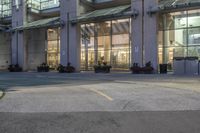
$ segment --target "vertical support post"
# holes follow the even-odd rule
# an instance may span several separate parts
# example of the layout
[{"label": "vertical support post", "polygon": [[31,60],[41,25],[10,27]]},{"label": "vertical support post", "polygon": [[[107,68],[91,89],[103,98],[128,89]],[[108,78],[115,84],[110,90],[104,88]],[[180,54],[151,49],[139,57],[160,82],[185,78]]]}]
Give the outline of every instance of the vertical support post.
[{"label": "vertical support post", "polygon": [[60,3],[60,13],[61,19],[65,24],[66,25],[61,28],[61,55],[60,53],[61,63],[63,65],[67,65],[68,62],[70,62],[72,66],[76,67],[76,71],[80,71],[80,34],[79,25],[77,24],[72,24],[71,25],[70,20],[77,17],[79,12],[79,0],[61,0]]}]

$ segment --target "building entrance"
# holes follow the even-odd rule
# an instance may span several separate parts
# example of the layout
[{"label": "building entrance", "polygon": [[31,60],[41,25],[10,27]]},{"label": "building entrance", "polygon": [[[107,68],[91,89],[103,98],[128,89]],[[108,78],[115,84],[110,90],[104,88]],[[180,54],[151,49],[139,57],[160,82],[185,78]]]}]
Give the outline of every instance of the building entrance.
[{"label": "building entrance", "polygon": [[110,65],[111,65],[113,69],[117,69],[122,70],[129,69],[131,62],[130,53],[131,55],[130,35],[131,31],[129,30],[131,29],[130,24],[130,19],[120,19],[118,20],[106,21],[98,23],[94,23],[84,24],[81,25],[81,69],[84,70],[92,70],[94,65],[98,63],[99,62],[105,62]]},{"label": "building entrance", "polygon": [[56,69],[60,63],[60,29],[58,28],[54,29],[48,29],[47,32],[47,50],[46,48],[47,52],[47,64],[49,65],[50,69]]}]

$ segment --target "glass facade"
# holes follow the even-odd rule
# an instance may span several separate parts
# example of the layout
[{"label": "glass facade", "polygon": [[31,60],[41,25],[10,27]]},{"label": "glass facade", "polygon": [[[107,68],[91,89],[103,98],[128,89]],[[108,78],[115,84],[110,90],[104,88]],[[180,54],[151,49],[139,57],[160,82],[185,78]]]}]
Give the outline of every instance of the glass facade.
[{"label": "glass facade", "polygon": [[11,10],[12,3],[11,2],[13,1],[10,0],[0,0],[0,18],[8,17],[12,16],[11,15],[12,10],[11,12],[12,8]]},{"label": "glass facade", "polygon": [[36,10],[43,10],[51,8],[59,7],[60,5],[60,4],[59,0],[28,0],[28,7]]},{"label": "glass facade", "polygon": [[50,67],[52,69],[56,69],[60,63],[60,29],[58,28],[56,29],[48,29],[47,34],[47,63]]},{"label": "glass facade", "polygon": [[200,58],[200,10],[191,10],[187,11],[182,11],[163,14],[160,16],[159,27],[160,28],[158,36],[158,44],[159,54],[158,52],[159,58],[159,63],[165,63],[169,64],[169,69],[173,69],[172,68],[173,57],[177,57],[196,56]]},{"label": "glass facade", "polygon": [[114,68],[112,69],[129,69],[130,63],[130,49],[131,51],[130,44],[130,19],[120,19],[118,20],[106,21],[98,23],[94,23],[84,24],[81,25],[81,69],[84,70],[89,70],[93,69],[93,66],[99,62],[106,62]]}]

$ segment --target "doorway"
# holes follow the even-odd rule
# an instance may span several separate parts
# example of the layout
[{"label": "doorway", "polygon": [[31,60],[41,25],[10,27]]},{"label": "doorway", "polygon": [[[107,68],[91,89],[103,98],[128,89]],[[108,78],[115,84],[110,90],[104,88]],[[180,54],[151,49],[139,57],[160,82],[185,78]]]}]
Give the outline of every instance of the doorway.
[{"label": "doorway", "polygon": [[47,45],[46,49],[47,53],[47,64],[49,65],[50,69],[55,70],[56,70],[58,66],[60,63],[60,29],[58,28],[54,28],[56,29],[48,29],[47,32]]}]

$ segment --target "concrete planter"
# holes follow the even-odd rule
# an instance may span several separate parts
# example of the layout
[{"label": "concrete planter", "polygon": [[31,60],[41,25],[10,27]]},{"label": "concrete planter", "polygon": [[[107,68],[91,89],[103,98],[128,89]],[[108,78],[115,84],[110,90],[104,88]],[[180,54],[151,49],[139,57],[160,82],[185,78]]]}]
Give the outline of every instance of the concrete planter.
[{"label": "concrete planter", "polygon": [[17,64],[15,65],[10,65],[8,69],[10,72],[22,72],[22,68]]},{"label": "concrete planter", "polygon": [[45,63],[41,64],[41,65],[37,67],[37,71],[40,72],[49,72],[49,66]]}]

